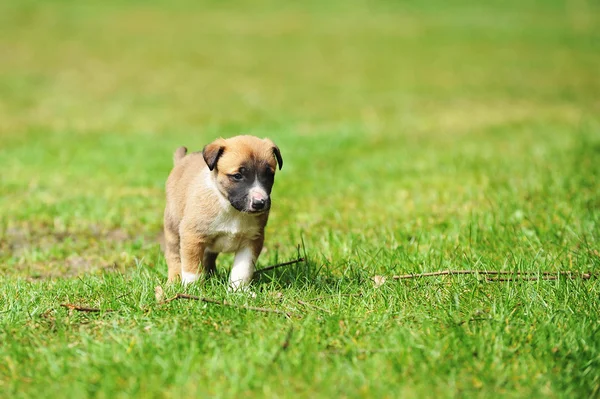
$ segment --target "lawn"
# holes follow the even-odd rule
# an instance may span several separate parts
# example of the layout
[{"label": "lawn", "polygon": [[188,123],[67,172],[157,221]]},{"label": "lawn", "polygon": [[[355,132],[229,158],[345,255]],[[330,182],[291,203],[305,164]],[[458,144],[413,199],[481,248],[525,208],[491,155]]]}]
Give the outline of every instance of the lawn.
[{"label": "lawn", "polygon": [[[265,1],[65,1],[4,0],[0,8],[0,398],[124,397],[600,397],[600,4],[593,1],[327,1],[287,2]],[[180,144],[196,151],[217,137],[243,133],[272,138],[280,147],[285,165],[276,178],[271,215],[258,268],[304,256],[307,261],[259,273],[252,285],[255,296],[227,292],[227,279],[232,256],[220,256],[215,278],[186,287],[166,285],[167,267],[160,248],[165,179],[172,165],[172,153]],[[489,281],[485,274],[439,276],[394,280],[393,275],[447,270],[533,272],[510,281]],[[156,298],[155,287],[162,287],[166,299],[180,292],[225,302],[233,306],[183,299],[165,303]],[[100,312],[85,312],[61,307],[61,303],[92,307]],[[290,315],[254,311],[250,306],[278,310]],[[591,271],[592,279],[577,277]]]}]

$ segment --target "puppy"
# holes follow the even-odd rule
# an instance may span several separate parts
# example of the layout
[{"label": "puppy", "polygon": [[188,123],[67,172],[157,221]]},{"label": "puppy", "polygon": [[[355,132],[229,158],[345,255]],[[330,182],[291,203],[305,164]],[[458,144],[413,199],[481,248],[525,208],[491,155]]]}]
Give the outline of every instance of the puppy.
[{"label": "puppy", "polygon": [[246,286],[252,278],[256,261],[263,247],[265,226],[267,222],[271,205],[270,193],[273,187],[276,167],[282,168],[283,162],[279,148],[270,139],[262,139],[252,136],[238,136],[228,139],[219,139],[205,146],[202,152],[187,154],[186,147],[180,147],[174,154],[174,165],[166,184],[166,206],[164,214],[165,255],[168,266],[168,280],[173,283],[179,275],[184,285],[199,279],[200,263],[205,274],[209,275],[215,272],[217,255],[222,252],[236,252],[230,276],[230,289],[237,290]]}]

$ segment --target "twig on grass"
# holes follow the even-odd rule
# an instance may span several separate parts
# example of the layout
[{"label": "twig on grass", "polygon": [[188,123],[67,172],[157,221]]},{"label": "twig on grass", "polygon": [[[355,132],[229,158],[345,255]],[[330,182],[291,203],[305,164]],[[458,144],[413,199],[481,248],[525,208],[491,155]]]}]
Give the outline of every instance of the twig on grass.
[{"label": "twig on grass", "polygon": [[[546,275],[536,277],[518,277],[512,278],[514,277],[502,278],[487,278],[486,281],[489,282],[498,282],[521,281],[526,281],[549,280],[558,280],[559,278],[558,276]],[[575,279],[580,278],[584,280],[587,280],[591,278],[591,276],[586,274],[580,275],[566,275],[563,277],[570,279]]]},{"label": "twig on grass", "polygon": [[521,276],[523,277],[519,277],[497,278],[487,278],[486,281],[489,282],[499,282],[520,281],[527,281],[548,280],[556,280],[559,278],[556,276],[547,276],[533,277]]},{"label": "twig on grass", "polygon": [[302,257],[298,258],[298,259],[273,265],[257,270],[254,273],[255,275],[258,274],[277,268],[305,261],[305,258]]},{"label": "twig on grass", "polygon": [[517,276],[519,277],[505,278],[487,278],[487,281],[494,281],[533,280],[543,279],[546,280],[557,280],[559,275],[567,278],[576,279],[574,278],[589,279],[592,277],[592,273],[578,273],[570,271],[563,271],[557,272],[543,271],[539,272],[535,271],[505,271],[483,270],[443,270],[443,271],[414,274],[397,275],[392,277],[394,280],[409,279],[425,277],[452,275],[465,275],[469,274],[492,275],[508,275]]},{"label": "twig on grass", "polygon": [[291,317],[290,313],[279,310],[259,307],[240,305],[235,304],[228,302],[224,300],[222,301],[210,298],[196,296],[182,293],[178,293],[178,294],[159,303],[160,304],[164,304],[180,299],[186,299],[195,300],[207,303],[218,304],[216,305],[226,306],[258,312],[279,314],[289,318]]},{"label": "twig on grass", "polygon": [[[82,312],[101,312],[102,310],[98,308],[92,308],[68,303],[64,303],[59,306],[72,310],[74,310]],[[106,312],[112,312],[115,310],[109,309],[107,309],[103,311]]]},{"label": "twig on grass", "polygon": [[271,363],[274,363],[278,358],[281,353],[282,352],[287,350],[289,346],[292,337],[293,331],[293,326],[290,326],[286,335],[286,338],[273,357]]},{"label": "twig on grass", "polygon": [[[519,274],[522,272],[498,271],[492,271],[484,270],[486,271],[478,270],[443,270],[443,271],[420,273],[421,274],[411,274],[397,275],[393,276],[393,280],[408,279],[437,276],[454,275],[477,274],[488,275],[511,274]],[[527,271],[523,273],[528,273]]]},{"label": "twig on grass", "polygon": [[195,296],[181,293],[177,293],[176,295],[172,297],[159,302],[158,301],[158,305],[166,304],[175,300],[182,299],[186,299],[199,300],[202,298]]}]

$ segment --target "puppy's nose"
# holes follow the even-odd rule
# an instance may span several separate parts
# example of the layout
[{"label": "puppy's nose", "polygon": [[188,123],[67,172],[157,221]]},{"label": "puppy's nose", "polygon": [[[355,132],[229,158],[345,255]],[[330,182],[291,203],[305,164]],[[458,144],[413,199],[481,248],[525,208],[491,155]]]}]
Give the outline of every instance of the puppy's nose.
[{"label": "puppy's nose", "polygon": [[251,205],[254,210],[261,210],[265,207],[266,203],[266,199],[264,198],[253,198],[252,201]]}]

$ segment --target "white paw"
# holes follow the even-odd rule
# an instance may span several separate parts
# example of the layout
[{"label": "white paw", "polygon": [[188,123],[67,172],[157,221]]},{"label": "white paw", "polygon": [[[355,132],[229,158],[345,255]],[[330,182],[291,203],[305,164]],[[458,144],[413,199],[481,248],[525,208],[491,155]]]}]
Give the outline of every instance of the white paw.
[{"label": "white paw", "polygon": [[244,282],[246,281],[239,279],[241,280],[231,280],[229,286],[229,292],[242,292],[248,290],[248,285]]},{"label": "white paw", "polygon": [[250,290],[250,289],[248,284],[243,282],[244,281],[237,280],[239,281],[232,281],[229,286],[228,290],[230,293],[234,293],[245,294],[252,298],[256,298],[256,293]]},{"label": "white paw", "polygon": [[229,292],[229,293],[237,296],[241,296],[251,298],[253,299],[257,297],[257,295],[254,291],[247,289],[232,291],[230,287]]},{"label": "white paw", "polygon": [[184,286],[194,282],[198,280],[200,276],[199,274],[195,273],[188,272],[182,271],[181,277],[181,281]]}]

